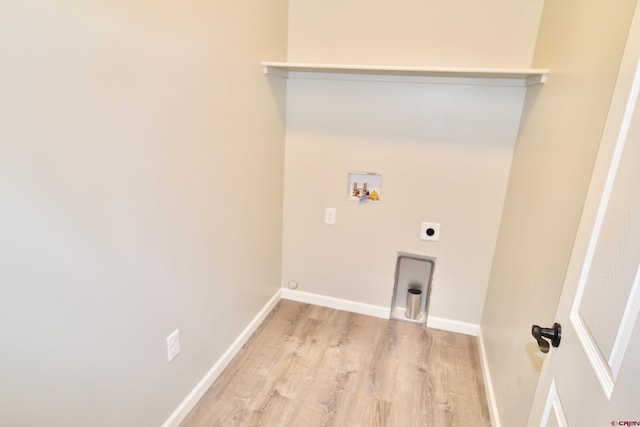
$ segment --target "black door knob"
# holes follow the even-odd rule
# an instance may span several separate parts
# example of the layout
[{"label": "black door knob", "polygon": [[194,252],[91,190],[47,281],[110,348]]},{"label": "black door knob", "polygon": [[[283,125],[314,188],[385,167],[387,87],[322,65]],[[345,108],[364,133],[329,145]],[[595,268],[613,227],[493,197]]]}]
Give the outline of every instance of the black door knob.
[{"label": "black door knob", "polygon": [[550,339],[552,347],[558,347],[560,343],[561,337],[561,325],[555,322],[552,328],[543,328],[537,325],[533,325],[531,331],[533,337],[537,340],[540,351],[544,353],[548,353],[550,348],[550,344],[546,339]]}]

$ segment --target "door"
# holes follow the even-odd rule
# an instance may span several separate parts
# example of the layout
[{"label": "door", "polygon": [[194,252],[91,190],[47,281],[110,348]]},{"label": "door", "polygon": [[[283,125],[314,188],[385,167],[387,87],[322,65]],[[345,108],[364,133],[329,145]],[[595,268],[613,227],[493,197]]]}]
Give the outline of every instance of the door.
[{"label": "door", "polygon": [[[593,175],[555,320],[563,326],[559,348],[551,348],[543,367],[528,422],[528,426],[583,426],[640,425],[640,264],[640,106],[637,99],[640,89],[640,12],[636,10],[628,39]],[[537,303],[546,303],[543,295]]]}]

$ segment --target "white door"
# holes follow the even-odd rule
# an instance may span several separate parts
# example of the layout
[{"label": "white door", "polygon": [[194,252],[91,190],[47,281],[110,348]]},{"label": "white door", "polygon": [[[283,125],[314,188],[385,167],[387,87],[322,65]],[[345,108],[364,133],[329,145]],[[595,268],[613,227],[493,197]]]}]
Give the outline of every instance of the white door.
[{"label": "white door", "polygon": [[[555,321],[562,325],[562,334],[559,348],[551,348],[543,367],[528,422],[529,426],[561,426],[592,427],[640,425],[640,263],[640,106],[638,100],[640,89],[640,12],[636,9],[587,198]],[[545,304],[542,294],[536,304]]]}]

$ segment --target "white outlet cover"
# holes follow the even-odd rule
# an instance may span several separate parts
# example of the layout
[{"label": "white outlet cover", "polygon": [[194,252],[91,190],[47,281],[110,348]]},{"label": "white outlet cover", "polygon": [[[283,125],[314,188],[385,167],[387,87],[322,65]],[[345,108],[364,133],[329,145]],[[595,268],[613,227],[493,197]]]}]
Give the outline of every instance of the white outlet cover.
[{"label": "white outlet cover", "polygon": [[166,338],[167,346],[167,351],[168,361],[170,362],[181,352],[180,346],[179,333],[179,329],[177,329]]},{"label": "white outlet cover", "polygon": [[420,235],[420,239],[430,241],[439,241],[440,237],[440,223],[430,223],[424,222],[421,224]]}]

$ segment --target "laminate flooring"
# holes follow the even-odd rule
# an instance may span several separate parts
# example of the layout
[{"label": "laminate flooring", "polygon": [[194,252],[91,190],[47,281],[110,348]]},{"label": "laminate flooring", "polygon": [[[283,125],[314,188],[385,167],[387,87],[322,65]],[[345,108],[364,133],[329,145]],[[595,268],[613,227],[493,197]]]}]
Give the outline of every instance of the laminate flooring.
[{"label": "laminate flooring", "polygon": [[204,426],[277,426],[308,427],[323,426],[348,427],[371,426],[407,427],[418,426],[491,426],[475,337],[431,329],[412,323],[377,318],[285,300],[281,300],[267,318],[182,423],[181,427]]}]

